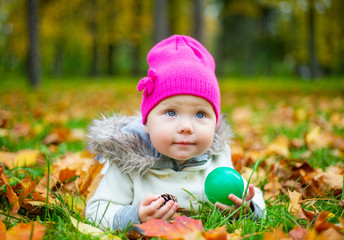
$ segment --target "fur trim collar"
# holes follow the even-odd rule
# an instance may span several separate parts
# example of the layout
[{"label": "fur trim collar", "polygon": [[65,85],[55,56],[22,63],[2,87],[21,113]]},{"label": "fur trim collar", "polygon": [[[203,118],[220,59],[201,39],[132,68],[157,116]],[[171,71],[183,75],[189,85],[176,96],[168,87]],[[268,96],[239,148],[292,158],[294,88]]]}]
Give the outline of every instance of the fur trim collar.
[{"label": "fur trim collar", "polygon": [[[148,135],[142,131],[143,127],[141,121],[141,116],[123,116],[116,114],[110,117],[103,116],[99,119],[93,120],[93,123],[89,127],[87,136],[88,140],[88,150],[109,161],[109,162],[117,165],[123,173],[135,173],[144,174],[148,169],[152,168],[155,162],[161,158],[155,155],[156,150],[151,145]],[[224,115],[221,115],[217,125],[213,142],[207,153],[210,155],[216,154],[223,150],[229,139],[232,135],[232,131],[230,127],[227,123]],[[136,125],[132,122],[137,122],[137,124],[141,130],[136,127],[131,130],[127,125]]]}]

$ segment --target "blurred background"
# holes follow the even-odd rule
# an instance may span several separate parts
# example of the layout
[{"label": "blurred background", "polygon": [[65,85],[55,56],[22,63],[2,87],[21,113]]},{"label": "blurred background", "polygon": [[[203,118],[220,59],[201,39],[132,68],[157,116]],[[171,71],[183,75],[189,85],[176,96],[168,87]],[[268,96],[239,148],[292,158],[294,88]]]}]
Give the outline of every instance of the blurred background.
[{"label": "blurred background", "polygon": [[330,76],[341,77],[344,73],[344,0],[124,0],[0,0],[0,76],[10,76],[14,74],[28,77],[32,86],[38,86],[42,77],[105,76],[145,76],[147,69],[146,56],[149,50],[155,43],[173,34],[182,34],[194,37],[204,44],[214,56],[217,64],[217,73],[218,77],[239,76],[249,77],[264,76],[282,76],[301,77],[308,80]]}]

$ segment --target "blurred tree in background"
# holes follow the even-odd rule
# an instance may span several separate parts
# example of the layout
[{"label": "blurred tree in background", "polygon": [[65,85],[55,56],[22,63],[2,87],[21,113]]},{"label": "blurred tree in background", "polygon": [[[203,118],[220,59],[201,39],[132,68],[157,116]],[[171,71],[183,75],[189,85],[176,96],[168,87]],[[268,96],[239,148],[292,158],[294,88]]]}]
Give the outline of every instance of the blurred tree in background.
[{"label": "blurred tree in background", "polygon": [[[87,0],[36,0],[37,4],[39,38],[35,39],[41,60],[37,71],[42,71],[43,76],[56,76],[134,74],[142,76],[146,74],[146,54],[156,42],[172,34],[185,34],[198,38],[214,55],[217,62],[217,71],[220,76],[237,75],[267,75],[296,74],[308,79],[323,75],[344,75],[344,17],[342,13],[344,9],[344,1],[340,0],[145,0]],[[11,73],[25,74],[29,72],[28,58],[30,50],[30,40],[28,4],[31,0],[1,0],[0,5],[0,75]]]}]

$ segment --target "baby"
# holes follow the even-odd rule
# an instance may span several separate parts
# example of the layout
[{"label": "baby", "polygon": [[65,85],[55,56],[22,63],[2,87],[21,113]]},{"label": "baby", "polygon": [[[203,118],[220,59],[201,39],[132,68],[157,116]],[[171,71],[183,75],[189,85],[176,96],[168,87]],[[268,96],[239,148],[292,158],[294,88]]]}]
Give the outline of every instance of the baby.
[{"label": "baby", "polygon": [[[88,201],[86,209],[86,217],[95,222],[105,229],[124,229],[132,224],[145,222],[152,218],[170,220],[175,216],[177,209],[181,209],[183,214],[189,215],[191,209],[198,209],[199,202],[209,202],[204,192],[204,181],[208,174],[217,167],[233,167],[230,148],[227,142],[231,134],[231,130],[224,118],[220,113],[220,91],[215,72],[215,62],[210,53],[196,40],[188,36],[174,35],[160,42],[151,49],[147,57],[149,67],[148,76],[139,81],[138,90],[143,92],[141,108],[142,116],[123,116],[117,115],[99,120],[95,120],[89,129],[88,140],[88,147],[90,151],[98,155],[98,160],[106,163],[102,171],[104,176],[92,198]],[[245,199],[241,199],[231,194],[227,197],[237,206],[231,207],[216,202],[217,207],[225,212],[236,209],[244,203],[245,208],[253,210],[251,216],[255,218],[262,217],[265,205],[261,191],[250,184]],[[175,196],[178,202],[172,199],[166,202],[161,195],[166,193]],[[248,181],[244,180],[246,187]]]}]

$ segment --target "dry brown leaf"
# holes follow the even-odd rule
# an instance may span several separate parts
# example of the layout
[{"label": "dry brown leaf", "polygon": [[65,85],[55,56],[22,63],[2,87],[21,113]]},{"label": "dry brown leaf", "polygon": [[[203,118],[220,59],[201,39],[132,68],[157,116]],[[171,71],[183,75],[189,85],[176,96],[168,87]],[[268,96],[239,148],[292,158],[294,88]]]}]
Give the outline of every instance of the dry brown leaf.
[{"label": "dry brown leaf", "polygon": [[19,204],[21,205],[26,197],[31,193],[33,192],[37,184],[37,180],[36,179],[32,181],[31,177],[27,174],[25,179],[20,182],[21,187],[22,185],[22,190],[19,196]]},{"label": "dry brown leaf", "polygon": [[320,188],[321,191],[325,194],[330,190],[335,196],[340,195],[343,190],[343,179],[344,169],[343,167],[335,166],[330,166],[329,168],[328,166],[324,172],[317,171],[319,172],[314,176],[314,180],[319,184]]},{"label": "dry brown leaf", "polygon": [[276,154],[284,157],[288,157],[289,155],[289,139],[284,135],[279,135],[274,141],[268,145],[265,151],[265,155]]},{"label": "dry brown leaf", "polygon": [[266,156],[265,152],[260,150],[248,150],[250,151],[246,151],[244,155],[245,157],[245,159],[249,159],[250,160],[254,163]]},{"label": "dry brown leaf", "polygon": [[293,121],[295,120],[294,115],[294,110],[292,107],[283,105],[279,107],[269,116],[269,119],[271,119],[271,123],[274,125],[279,126],[284,125],[290,127],[294,126],[295,122]]},{"label": "dry brown leaf", "polygon": [[10,185],[9,182],[7,175],[5,173],[4,166],[2,165],[0,165],[0,186],[6,185],[6,189],[7,191],[5,194],[11,206],[11,212],[13,213],[17,213],[20,207],[19,204],[19,199],[17,195],[13,190]]},{"label": "dry brown leaf", "polygon": [[252,110],[250,108],[246,107],[238,107],[234,109],[231,116],[231,120],[236,123],[242,124],[243,123],[249,123],[250,120],[252,115]]},{"label": "dry brown leaf", "polygon": [[274,229],[272,233],[266,233],[264,236],[264,240],[277,240],[275,239],[282,240],[292,240],[292,238],[288,237],[288,235],[286,233],[279,229]]},{"label": "dry brown leaf", "polygon": [[294,217],[298,217],[301,209],[301,205],[300,203],[302,199],[302,194],[296,191],[292,191],[288,190],[288,195],[290,199],[290,203],[288,207],[288,212],[292,214]]},{"label": "dry brown leaf", "polygon": [[85,175],[81,173],[81,177],[79,179],[78,187],[80,194],[81,194],[87,198],[87,200],[93,195],[95,191],[99,184],[99,183],[103,176],[100,172],[103,167],[104,164],[100,164],[98,160],[94,160],[89,167],[89,171],[87,171]]},{"label": "dry brown leaf", "polygon": [[[68,153],[59,159],[53,164],[51,173],[49,177],[49,188],[53,191],[59,191],[64,197],[68,194],[73,194],[77,192],[77,190],[86,197],[90,198],[96,190],[102,176],[100,172],[103,166],[100,162],[94,160],[94,155],[87,152],[81,152],[77,153]],[[48,177],[46,173],[37,186],[32,196],[35,200],[46,201],[47,193]],[[49,203],[54,203],[55,195],[49,192]]]},{"label": "dry brown leaf", "polygon": [[344,230],[344,228],[336,225],[327,221],[327,216],[328,218],[329,213],[325,211],[322,211],[318,216],[314,224],[314,228],[318,234],[331,228],[332,228],[335,230]]},{"label": "dry brown leaf", "polygon": [[307,143],[308,148],[312,150],[316,150],[322,148],[326,148],[330,147],[333,143],[333,136],[326,132],[321,130],[322,129],[318,126],[316,126],[312,128],[311,131],[306,134],[304,138],[306,145]]},{"label": "dry brown leaf", "polygon": [[[191,218],[184,216],[177,215],[175,219],[170,223],[164,220],[160,219],[151,219],[147,222],[137,225],[135,225],[134,230],[140,234],[146,237],[158,237],[168,239],[185,239],[182,237],[186,237],[195,232],[198,236],[198,232],[205,232],[201,220],[195,220]],[[222,236],[222,229],[220,229],[218,233]],[[215,235],[210,234],[211,237]]]},{"label": "dry brown leaf", "polygon": [[44,202],[44,199],[39,201],[30,199],[24,199],[24,200],[21,206],[22,207],[26,210],[28,214],[39,215],[43,214],[44,208],[46,206],[46,202]]},{"label": "dry brown leaf", "polygon": [[71,141],[84,141],[86,138],[86,134],[84,129],[72,129],[71,132],[70,139],[67,140]]},{"label": "dry brown leaf", "polygon": [[275,199],[277,198],[282,188],[282,186],[279,181],[277,177],[275,176],[271,177],[273,178],[270,177],[267,184],[264,187],[265,192],[264,197],[265,200],[271,199],[269,198]]},{"label": "dry brown leaf", "polygon": [[256,186],[262,181],[264,181],[266,177],[266,171],[262,168],[258,167],[254,173],[252,175],[253,170],[252,168],[244,167],[244,168],[241,173],[242,177],[246,178],[244,179],[249,179],[251,176],[251,179],[250,183],[254,184]]},{"label": "dry brown leaf", "polygon": [[211,230],[203,233],[204,238],[207,240],[227,240],[229,236],[229,235],[226,231],[226,226],[221,226],[223,227],[219,227],[214,230]]},{"label": "dry brown leaf", "polygon": [[289,237],[290,236],[292,240],[301,240],[305,239],[305,238],[308,234],[308,229],[306,230],[295,225],[293,231],[292,229],[289,233]]},{"label": "dry brown leaf", "polygon": [[55,129],[54,129],[45,137],[44,141],[43,141],[45,145],[54,144],[60,144],[60,143],[68,141],[69,138],[70,140],[71,134],[71,130],[66,128],[60,127]]},{"label": "dry brown leaf", "polygon": [[[45,235],[46,228],[45,226],[37,222],[32,222],[34,223],[19,223],[18,225],[11,228],[5,232],[5,238],[3,239],[14,240],[22,240],[26,239],[35,240],[39,240],[43,239],[44,233]],[[3,228],[2,226],[0,232]]]},{"label": "dry brown leaf", "polygon": [[0,221],[0,239],[4,239],[5,240],[6,238],[6,227],[2,221]]},{"label": "dry brown leaf", "polygon": [[54,129],[46,136],[44,140],[44,144],[48,145],[53,144],[59,144],[65,142],[81,141],[85,140],[85,131],[82,129],[73,129],[71,130],[63,127],[59,127],[59,128]]},{"label": "dry brown leaf", "polygon": [[13,116],[12,116],[13,114],[9,111],[4,110],[0,110],[0,128],[5,128],[9,127],[7,126],[9,121]]},{"label": "dry brown leaf", "polygon": [[340,114],[339,112],[335,112],[333,113],[332,113],[329,119],[329,121],[332,126],[336,126],[339,127],[344,128],[344,114]]},{"label": "dry brown leaf", "polygon": [[316,212],[309,211],[303,208],[301,204],[302,198],[302,194],[296,191],[295,190],[291,192],[292,191],[288,190],[288,195],[290,199],[290,203],[288,208],[288,212],[290,212],[292,216],[293,216],[300,219],[304,219],[310,221],[312,221],[315,217],[317,212],[315,211]]},{"label": "dry brown leaf", "polygon": [[317,236],[317,240],[319,239],[320,240],[343,240],[344,238],[344,234],[340,233],[341,232],[337,231],[333,228],[330,228],[322,232]]},{"label": "dry brown leaf", "polygon": [[27,137],[31,135],[33,135],[32,127],[30,123],[28,122],[22,122],[20,123],[15,123],[12,129],[12,132],[15,137]]}]

